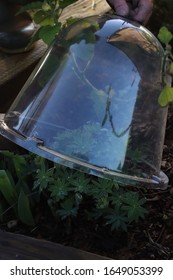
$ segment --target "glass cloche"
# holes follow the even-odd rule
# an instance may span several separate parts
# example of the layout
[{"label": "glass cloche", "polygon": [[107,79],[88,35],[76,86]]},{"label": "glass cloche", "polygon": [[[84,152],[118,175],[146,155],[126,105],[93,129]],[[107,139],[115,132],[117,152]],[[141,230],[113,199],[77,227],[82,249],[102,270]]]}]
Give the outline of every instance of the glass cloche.
[{"label": "glass cloche", "polygon": [[21,91],[2,121],[0,130],[2,135],[30,151],[63,165],[82,170],[87,173],[108,178],[113,178],[119,182],[128,183],[144,184],[148,186],[163,187],[167,182],[167,176],[160,170],[167,115],[167,109],[160,106],[158,102],[158,98],[162,89],[162,72],[164,53],[159,41],[145,28],[138,24],[116,16],[92,16],[78,21],[69,27],[64,29],[57,37],[25,84]]}]

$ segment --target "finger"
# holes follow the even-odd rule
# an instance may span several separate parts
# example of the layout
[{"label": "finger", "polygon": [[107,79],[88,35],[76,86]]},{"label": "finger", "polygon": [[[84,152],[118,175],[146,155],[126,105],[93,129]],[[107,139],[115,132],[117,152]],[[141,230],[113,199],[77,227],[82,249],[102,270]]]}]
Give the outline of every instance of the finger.
[{"label": "finger", "polygon": [[132,16],[134,20],[141,22],[144,24],[146,24],[148,21],[152,13],[153,5],[153,1],[151,0],[139,0],[138,6],[136,7],[134,11],[130,12],[133,13]]},{"label": "finger", "polygon": [[113,7],[115,10],[117,15],[123,16],[127,16],[129,13],[129,8],[125,0],[107,0],[107,1],[111,7]]}]

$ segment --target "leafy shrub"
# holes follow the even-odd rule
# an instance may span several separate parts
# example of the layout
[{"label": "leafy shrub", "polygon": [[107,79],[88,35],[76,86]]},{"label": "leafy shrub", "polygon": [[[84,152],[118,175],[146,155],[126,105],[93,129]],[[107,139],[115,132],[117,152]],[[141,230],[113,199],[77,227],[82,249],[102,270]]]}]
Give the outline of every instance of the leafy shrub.
[{"label": "leafy shrub", "polygon": [[[35,207],[34,206],[37,200],[35,200],[34,195],[28,183],[28,178],[32,173],[32,163],[28,167],[28,160],[32,160],[28,156],[22,157],[24,156],[16,155],[7,151],[0,153],[0,199],[1,197],[0,204],[0,221],[4,221],[6,217],[5,213],[6,214],[10,212],[10,215],[8,217],[14,217],[20,220],[27,225],[33,226],[35,222],[31,211],[31,207]],[[13,209],[13,214],[9,211]]]},{"label": "leafy shrub", "polygon": [[122,230],[126,231],[129,224],[133,222],[138,222],[139,219],[144,217],[147,212],[143,206],[145,202],[145,198],[140,198],[138,192],[128,190],[113,181],[95,177],[53,163],[40,157],[31,154],[23,155],[17,155],[10,152],[1,152],[0,179],[0,194],[1,198],[0,207],[0,213],[1,221],[5,220],[5,214],[9,209],[13,209],[13,216],[17,218],[26,225],[33,226],[37,221],[32,217],[40,198],[41,193],[45,197],[55,219],[67,221],[69,226],[73,219],[81,217],[86,220],[96,221],[103,226],[110,226],[112,230]]}]

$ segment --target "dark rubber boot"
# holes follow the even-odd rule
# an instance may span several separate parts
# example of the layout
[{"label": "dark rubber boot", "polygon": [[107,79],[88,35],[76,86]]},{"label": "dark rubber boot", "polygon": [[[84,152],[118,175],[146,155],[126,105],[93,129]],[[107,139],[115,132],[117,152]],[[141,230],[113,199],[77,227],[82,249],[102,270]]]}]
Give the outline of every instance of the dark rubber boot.
[{"label": "dark rubber boot", "polygon": [[29,50],[28,45],[36,29],[36,28],[30,16],[27,12],[21,13],[23,14],[16,15],[17,12],[20,8],[20,6],[16,4],[6,0],[1,0],[0,3],[0,50],[5,52],[8,53],[15,53],[24,52]]}]

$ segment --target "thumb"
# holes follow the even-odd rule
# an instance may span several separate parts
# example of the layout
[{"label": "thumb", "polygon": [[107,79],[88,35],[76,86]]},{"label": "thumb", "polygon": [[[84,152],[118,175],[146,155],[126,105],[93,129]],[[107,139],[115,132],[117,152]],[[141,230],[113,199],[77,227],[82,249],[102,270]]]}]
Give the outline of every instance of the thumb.
[{"label": "thumb", "polygon": [[123,16],[127,16],[129,13],[129,8],[125,0],[107,0],[108,4],[115,10],[117,15]]}]

